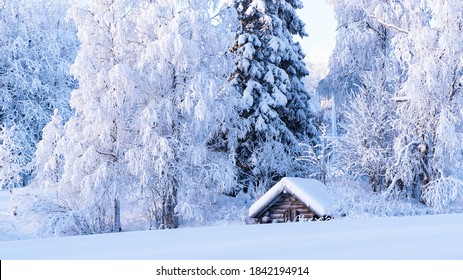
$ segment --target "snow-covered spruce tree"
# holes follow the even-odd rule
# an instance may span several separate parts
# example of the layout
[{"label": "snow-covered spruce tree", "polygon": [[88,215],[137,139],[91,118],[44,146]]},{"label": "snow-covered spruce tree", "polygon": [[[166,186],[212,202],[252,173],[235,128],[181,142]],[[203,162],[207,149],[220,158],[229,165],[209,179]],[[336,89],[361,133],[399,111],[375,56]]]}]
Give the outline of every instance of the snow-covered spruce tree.
[{"label": "snow-covered spruce tree", "polygon": [[[141,50],[137,59],[137,69],[143,77],[138,89],[143,99],[141,111],[135,120],[135,145],[126,155],[129,167],[141,188],[137,195],[145,199],[151,209],[151,217],[155,220],[153,226],[159,228],[176,228],[181,223],[193,222],[200,223],[205,220],[215,201],[217,195],[229,190],[235,184],[233,166],[233,162],[223,150],[224,145],[218,141],[223,131],[229,131],[234,108],[238,100],[225,91],[224,85],[229,75],[232,64],[226,57],[227,50],[233,39],[233,33],[228,32],[220,20],[213,25],[209,10],[217,1],[159,1],[145,3],[138,17],[136,29],[139,33]],[[233,139],[229,139],[228,146],[233,147]]]},{"label": "snow-covered spruce tree", "polygon": [[[400,93],[398,108],[399,119],[395,125],[399,133],[395,141],[396,164],[393,184],[391,184],[390,189],[399,188],[409,194],[418,198],[423,202],[439,209],[446,207],[453,202],[461,203],[463,196],[463,183],[462,164],[463,146],[461,141],[462,133],[462,107],[463,63],[462,59],[463,49],[463,23],[462,18],[463,6],[455,1],[444,1],[431,0],[425,1],[427,7],[416,5],[416,13],[428,15],[432,18],[427,26],[418,20],[411,28],[410,33],[399,54],[409,59],[408,79]],[[432,14],[424,13],[431,10]]]},{"label": "snow-covered spruce tree", "polygon": [[64,138],[64,127],[63,120],[56,108],[50,122],[43,128],[42,135],[42,140],[38,143],[34,158],[30,164],[33,170],[33,178],[27,187],[16,190],[12,198],[12,204],[16,208],[19,218],[34,224],[39,224],[39,228],[37,231],[37,236],[48,236],[52,234],[61,235],[75,234],[75,232],[84,233],[81,229],[76,227],[76,223],[77,213],[73,213],[68,201],[73,201],[72,196],[75,195],[60,187],[59,182],[63,173],[64,165],[64,152],[63,148]]},{"label": "snow-covered spruce tree", "polygon": [[33,178],[30,184],[30,188],[38,189],[41,191],[46,192],[50,190],[57,191],[56,187],[63,173],[64,163],[64,157],[62,148],[62,144],[64,132],[64,126],[63,119],[56,108],[50,122],[42,129],[42,140],[37,145],[36,153],[32,162],[34,168]]},{"label": "snow-covered spruce tree", "polygon": [[317,133],[313,123],[314,111],[311,105],[312,101],[302,82],[303,78],[309,74],[303,61],[304,55],[299,44],[293,41],[293,35],[306,36],[304,25],[296,13],[296,9],[302,8],[302,2],[298,0],[235,0],[234,3],[241,25],[236,37],[232,52],[238,56],[231,83],[241,98],[242,105],[240,115],[249,121],[250,125],[244,138],[240,139],[236,154],[236,164],[239,170],[239,189],[249,190],[257,195],[261,194],[275,182],[283,176],[305,175],[304,161],[295,161],[301,155],[303,147],[298,144],[312,142]]},{"label": "snow-covered spruce tree", "polygon": [[[76,83],[69,73],[69,67],[75,57],[77,46],[77,39],[75,35],[75,28],[64,19],[67,8],[67,1],[36,0],[32,1],[18,0],[6,0],[1,3],[0,14],[0,123],[9,134],[10,147],[16,147],[10,152],[20,157],[15,160],[18,167],[15,174],[11,174],[15,179],[15,186],[26,186],[30,171],[26,166],[33,158],[36,144],[41,138],[41,130],[49,121],[54,109],[58,108],[65,118],[69,117],[70,112],[69,103],[70,91],[76,87]],[[0,176],[0,184],[2,188],[7,187],[11,178]],[[7,164],[1,161],[0,165]]]},{"label": "snow-covered spruce tree", "polygon": [[21,150],[17,145],[13,139],[18,139],[14,136],[19,132],[13,127],[8,129],[3,126],[0,129],[0,175],[2,179],[2,189],[7,189],[11,192],[16,187],[20,185],[22,180],[21,176],[21,172],[26,160],[21,152]]}]

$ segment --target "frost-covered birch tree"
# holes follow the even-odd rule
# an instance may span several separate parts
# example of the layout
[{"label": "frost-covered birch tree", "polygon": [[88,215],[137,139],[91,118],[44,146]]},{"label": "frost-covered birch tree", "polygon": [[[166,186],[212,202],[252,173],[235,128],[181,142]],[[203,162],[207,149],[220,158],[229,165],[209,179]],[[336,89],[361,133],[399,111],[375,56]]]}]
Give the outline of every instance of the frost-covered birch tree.
[{"label": "frost-covered birch tree", "polygon": [[331,59],[330,75],[322,83],[322,90],[328,90],[323,94],[334,95],[333,101],[340,110],[335,116],[341,117],[340,127],[343,131],[337,148],[344,170],[350,177],[358,179],[367,178],[375,192],[386,188],[390,182],[389,173],[393,160],[393,140],[396,133],[392,123],[396,118],[394,97],[406,78],[406,66],[395,55],[395,42],[400,38],[407,37],[408,33],[409,15],[406,5],[400,2],[390,1],[339,1],[335,3],[336,13],[339,23],[336,48]]},{"label": "frost-covered birch tree", "polygon": [[[70,9],[69,16],[77,26],[79,39],[81,44],[77,57],[71,68],[71,72],[79,82],[79,88],[72,92],[71,105],[76,113],[66,122],[62,136],[55,135],[59,130],[58,117],[53,118],[57,128],[52,129],[53,123],[40,144],[40,149],[37,158],[37,176],[33,183],[34,190],[42,190],[42,195],[28,203],[36,208],[31,210],[41,212],[43,217],[42,226],[42,234],[66,235],[85,234],[105,232],[116,232],[121,230],[120,215],[120,201],[130,179],[125,162],[125,152],[131,142],[130,122],[133,118],[136,100],[134,84],[132,80],[138,78],[134,71],[131,47],[133,40],[133,28],[127,18],[135,1],[113,1],[99,0],[88,4],[76,3]],[[58,159],[60,168],[47,171],[47,166],[51,161],[51,167]],[[53,177],[48,176],[49,171],[53,172]],[[56,181],[54,176],[59,177]]]},{"label": "frost-covered birch tree", "polygon": [[135,145],[126,155],[129,166],[140,187],[139,195],[147,200],[155,220],[153,226],[161,228],[176,228],[181,223],[193,222],[201,224],[207,217],[207,212],[212,210],[216,195],[227,191],[235,184],[234,178],[233,161],[223,149],[228,149],[237,141],[230,137],[226,144],[220,142],[223,132],[233,130],[234,108],[237,101],[226,90],[225,84],[231,68],[230,61],[227,57],[227,50],[233,38],[233,33],[227,30],[220,20],[214,24],[210,14],[211,6],[218,1],[182,1],[153,1],[146,3],[137,18],[136,28],[139,32],[140,51],[136,67],[143,77],[138,90],[142,97],[140,113],[134,121],[135,133]]},{"label": "frost-covered birch tree", "polygon": [[134,32],[135,26],[130,19],[131,14],[137,7],[138,1],[115,0],[111,1],[100,0],[91,2],[88,7],[77,4],[70,9],[70,16],[76,23],[81,47],[76,60],[71,70],[80,83],[80,87],[72,93],[71,104],[76,111],[76,116],[70,119],[66,125],[67,149],[66,162],[61,184],[65,184],[80,191],[81,207],[87,214],[93,232],[121,231],[120,212],[120,201],[129,185],[131,178],[126,166],[125,153],[131,146],[134,132],[131,127],[138,104],[137,75],[135,69],[135,48],[138,42]]},{"label": "frost-covered birch tree", "polygon": [[297,0],[285,1],[255,0],[235,0],[234,4],[241,24],[232,51],[238,56],[232,80],[232,84],[241,98],[241,116],[249,121],[251,125],[247,128],[245,137],[240,140],[237,150],[236,164],[239,169],[239,177],[240,189],[249,190],[260,195],[277,180],[284,176],[304,175],[305,168],[300,165],[301,161],[294,160],[302,154],[300,142],[312,142],[317,133],[313,123],[314,110],[311,104],[312,100],[302,82],[303,78],[309,74],[303,61],[304,55],[299,44],[294,42],[293,36],[297,35],[303,37],[307,35],[304,29],[304,24],[295,12],[302,7],[302,2]]},{"label": "frost-covered birch tree", "polygon": [[[415,5],[416,13],[424,13],[431,19],[427,25],[417,22],[412,27],[407,41],[403,42],[400,54],[408,58],[409,68],[407,81],[400,92],[400,103],[398,107],[399,120],[396,124],[399,134],[395,141],[396,163],[394,180],[391,189],[398,185],[404,188],[406,192],[426,203],[437,208],[443,208],[454,202],[461,202],[463,195],[463,187],[461,169],[463,149],[461,140],[462,134],[462,81],[463,71],[462,56],[463,52],[462,43],[462,5],[454,1],[438,1],[430,0],[425,2],[426,6]],[[406,50],[410,45],[412,50]]]},{"label": "frost-covered birch tree", "polygon": [[[0,2],[0,124],[8,132],[9,148],[0,143],[0,150],[15,148],[9,152],[18,157],[14,160],[18,167],[13,175],[16,186],[23,186],[27,184],[31,171],[26,166],[32,160],[36,147],[37,142],[41,139],[41,130],[50,121],[54,108],[59,109],[63,116],[68,118],[70,113],[69,100],[71,90],[76,87],[76,83],[69,73],[69,67],[75,57],[77,46],[77,39],[75,35],[75,28],[64,19],[68,5],[66,1],[36,0],[32,1],[14,0],[8,0]],[[0,175],[0,184],[2,188],[11,186],[11,178],[7,178]],[[0,165],[7,164],[0,161]]]},{"label": "frost-covered birch tree", "polygon": [[340,127],[334,128],[343,131],[344,113],[350,107],[352,98],[365,89],[365,84],[372,84],[368,81],[371,77],[375,77],[377,72],[384,72],[388,74],[380,76],[385,80],[375,83],[382,84],[385,90],[390,93],[395,92],[405,78],[400,64],[393,55],[395,37],[404,35],[407,31],[409,15],[407,5],[400,1],[356,0],[341,0],[334,2],[335,16],[338,22],[336,45],[330,60],[330,71],[326,78],[319,83],[317,90],[320,96],[332,100],[337,111],[332,123],[340,123]]}]

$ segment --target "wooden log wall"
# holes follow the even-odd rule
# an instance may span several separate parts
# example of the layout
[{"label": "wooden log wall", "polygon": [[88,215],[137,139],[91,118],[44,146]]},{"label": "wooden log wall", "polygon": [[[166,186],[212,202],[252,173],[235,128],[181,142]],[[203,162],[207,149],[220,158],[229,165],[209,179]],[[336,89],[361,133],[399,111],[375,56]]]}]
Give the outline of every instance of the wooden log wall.
[{"label": "wooden log wall", "polygon": [[292,222],[296,221],[300,219],[309,220],[314,218],[318,218],[313,211],[301,202],[294,196],[290,194],[281,194],[277,200],[271,204],[272,205],[257,218],[260,223],[285,222]]}]

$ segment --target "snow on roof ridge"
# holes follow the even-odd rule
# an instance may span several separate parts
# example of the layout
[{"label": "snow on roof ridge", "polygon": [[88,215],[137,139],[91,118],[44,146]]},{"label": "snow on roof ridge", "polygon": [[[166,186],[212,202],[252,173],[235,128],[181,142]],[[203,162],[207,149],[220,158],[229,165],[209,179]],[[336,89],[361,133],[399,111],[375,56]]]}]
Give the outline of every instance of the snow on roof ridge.
[{"label": "snow on roof ridge", "polygon": [[319,216],[331,215],[330,211],[332,206],[332,202],[326,190],[326,186],[321,182],[317,180],[311,179],[292,177],[284,177],[271,188],[250,207],[249,212],[249,216],[253,218],[258,216],[273,200],[277,198],[280,193],[286,191],[297,197],[304,204],[315,212]]}]

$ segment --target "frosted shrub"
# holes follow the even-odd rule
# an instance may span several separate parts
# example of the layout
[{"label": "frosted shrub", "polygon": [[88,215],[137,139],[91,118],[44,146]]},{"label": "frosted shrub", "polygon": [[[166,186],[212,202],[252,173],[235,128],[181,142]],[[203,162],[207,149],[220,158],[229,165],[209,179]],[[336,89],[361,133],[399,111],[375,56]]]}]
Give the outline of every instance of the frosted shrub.
[{"label": "frosted shrub", "polygon": [[218,196],[215,204],[216,208],[213,214],[209,217],[211,224],[225,225],[234,224],[249,224],[254,222],[253,219],[249,218],[248,210],[250,206],[254,201],[249,193],[239,192],[236,197],[232,197],[224,195]]},{"label": "frosted shrub", "polygon": [[459,179],[452,177],[446,177],[434,181],[427,185],[422,194],[422,198],[426,204],[432,206],[436,210],[440,212],[445,212],[453,209],[449,206],[458,206],[462,209],[463,201],[463,182]]},{"label": "frosted shrub", "polygon": [[387,198],[379,193],[371,193],[368,182],[343,181],[345,182],[334,182],[329,189],[334,201],[335,218],[346,217],[350,218],[384,216],[406,216],[421,215],[432,212],[432,210],[419,203],[415,200],[409,199],[402,197]]},{"label": "frosted shrub", "polygon": [[67,212],[63,212],[57,213],[50,215],[50,214],[45,217],[43,222],[38,230],[37,235],[41,237],[48,237],[52,236],[57,237],[65,236],[82,235],[86,235],[90,234],[95,233],[90,227],[85,218],[82,212],[76,211],[71,211]]}]

